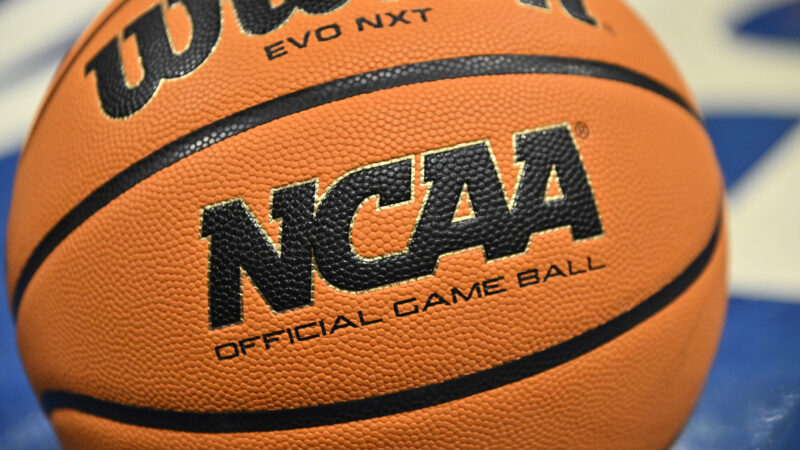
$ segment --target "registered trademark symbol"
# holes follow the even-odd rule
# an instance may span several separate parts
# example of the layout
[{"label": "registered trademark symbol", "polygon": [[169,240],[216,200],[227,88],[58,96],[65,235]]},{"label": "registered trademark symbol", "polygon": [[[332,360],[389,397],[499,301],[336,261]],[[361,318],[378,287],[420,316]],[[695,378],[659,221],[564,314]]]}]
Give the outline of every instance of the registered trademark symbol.
[{"label": "registered trademark symbol", "polygon": [[575,125],[575,132],[577,136],[583,139],[589,138],[590,132],[588,125],[583,122],[577,122]]}]

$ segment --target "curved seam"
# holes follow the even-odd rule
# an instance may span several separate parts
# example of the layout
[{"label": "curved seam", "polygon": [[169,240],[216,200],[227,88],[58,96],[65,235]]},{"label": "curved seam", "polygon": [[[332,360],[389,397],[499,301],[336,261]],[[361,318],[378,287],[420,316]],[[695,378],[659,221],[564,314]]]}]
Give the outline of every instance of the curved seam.
[{"label": "curved seam", "polygon": [[705,247],[683,272],[657,292],[628,311],[595,328],[546,349],[488,369],[429,385],[377,396],[343,402],[290,409],[223,412],[200,412],[165,410],[120,404],[80,394],[61,391],[47,391],[42,395],[41,404],[48,415],[58,409],[70,409],[124,423],[151,428],[204,433],[228,433],[278,431],[338,424],[387,416],[435,406],[492,390],[526,379],[580,357],[615,339],[664,309],[693,285],[708,265],[717,247],[722,226],[723,214],[720,210],[711,238]]},{"label": "curved seam", "polygon": [[145,179],[183,159],[238,134],[281,118],[327,104],[361,95],[399,87],[436,81],[499,75],[545,74],[582,76],[621,82],[651,91],[675,103],[697,119],[701,120],[698,113],[674,91],[646,76],[623,67],[596,61],[551,56],[506,54],[508,55],[482,55],[426,61],[381,69],[331,81],[299,90],[248,108],[200,128],[168,144],[136,162],[100,186],[65,215],[42,239],[27,259],[17,279],[12,298],[12,311],[15,322],[25,289],[44,260],[67,236],[96,212]]}]

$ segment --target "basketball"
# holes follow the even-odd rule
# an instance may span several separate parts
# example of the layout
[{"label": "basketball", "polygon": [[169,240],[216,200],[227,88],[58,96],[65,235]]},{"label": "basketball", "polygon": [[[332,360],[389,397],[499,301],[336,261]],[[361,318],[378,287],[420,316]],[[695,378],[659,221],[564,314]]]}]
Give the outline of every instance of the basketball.
[{"label": "basketball", "polygon": [[416,448],[665,448],[677,437],[700,392],[717,348],[727,305],[724,183],[696,101],[655,37],[623,2],[616,0],[167,0],[115,0],[86,30],[62,62],[34,121],[18,164],[8,226],[7,276],[20,353],[31,383],[64,448],[204,448],[393,447]]}]

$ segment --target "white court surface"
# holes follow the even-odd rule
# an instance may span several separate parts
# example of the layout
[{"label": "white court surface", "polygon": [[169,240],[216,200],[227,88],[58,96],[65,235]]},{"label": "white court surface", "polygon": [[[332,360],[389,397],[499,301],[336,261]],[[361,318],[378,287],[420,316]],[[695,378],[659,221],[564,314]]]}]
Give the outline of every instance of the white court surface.
[{"label": "white court surface", "polygon": [[[682,7],[676,7],[676,2],[661,0],[630,0],[630,4],[635,7],[656,32],[670,52],[694,91],[706,115],[731,111],[754,114],[800,116],[800,48],[795,44],[776,45],[774,41],[736,35],[734,25],[751,16],[754,10],[765,10],[767,6],[787,4],[787,0],[700,0],[682,3]],[[731,228],[731,284],[733,294],[747,297],[800,302],[800,126],[796,126],[755,166],[743,178],[729,193]]]},{"label": "white court surface", "polygon": [[41,100],[62,57],[82,30],[107,4],[107,0],[0,0],[0,40],[4,43],[0,48],[0,131],[0,152],[14,151],[24,139]]},{"label": "white court surface", "polygon": [[[629,0],[631,4],[654,29],[668,48],[692,87],[707,115],[732,111],[760,114],[776,114],[800,117],[800,47],[788,43],[784,46],[736,35],[733,25],[752,14],[753,9],[763,9],[770,4],[785,4],[786,0],[701,0],[681,2],[662,0]],[[732,235],[731,277],[733,294],[749,297],[800,302],[800,161],[800,127],[796,127],[777,144],[732,190],[729,201]],[[0,155],[19,148],[60,58],[81,30],[106,4],[106,0],[0,0],[0,76]]]}]

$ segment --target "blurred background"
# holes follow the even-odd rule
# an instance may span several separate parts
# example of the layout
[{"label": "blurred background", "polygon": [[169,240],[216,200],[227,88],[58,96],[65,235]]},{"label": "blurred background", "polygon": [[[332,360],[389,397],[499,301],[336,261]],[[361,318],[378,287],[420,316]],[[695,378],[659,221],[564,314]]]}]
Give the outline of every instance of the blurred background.
[{"label": "blurred background", "polygon": [[[692,1],[628,0],[662,39],[699,99],[726,178],[731,220],[731,303],[721,346],[700,403],[674,448],[680,449],[753,448],[800,449],[800,124],[800,1],[774,0],[698,0]],[[61,58],[91,19],[104,8],[107,0],[0,0],[0,135],[0,235],[3,239],[16,159],[31,120]],[[19,360],[8,309],[0,306],[0,448],[27,449],[58,448],[58,444],[27,383]],[[0,295],[5,303],[4,277],[0,277]]]}]

